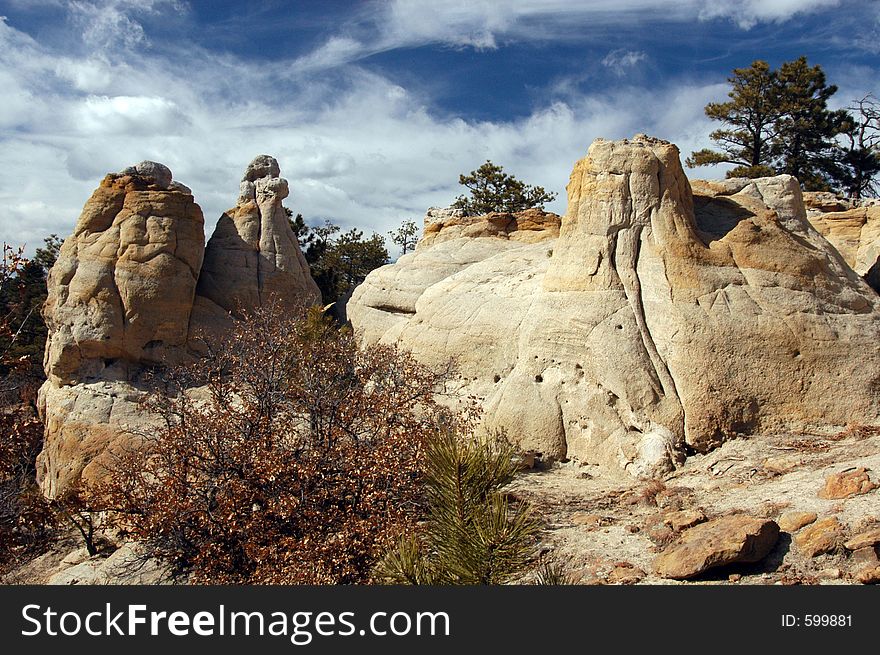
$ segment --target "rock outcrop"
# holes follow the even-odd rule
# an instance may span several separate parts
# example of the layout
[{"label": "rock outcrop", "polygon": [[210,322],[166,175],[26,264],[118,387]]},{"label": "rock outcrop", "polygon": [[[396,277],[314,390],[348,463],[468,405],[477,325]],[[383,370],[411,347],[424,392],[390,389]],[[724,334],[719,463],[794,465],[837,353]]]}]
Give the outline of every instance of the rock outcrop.
[{"label": "rock outcrop", "polygon": [[264,306],[273,296],[280,304],[280,309],[286,309],[284,303],[319,302],[320,293],[309,272],[309,267],[299,248],[297,240],[290,227],[282,202],[289,194],[287,179],[281,178],[278,162],[272,157],[262,155],[251,161],[242,180],[237,205],[222,215],[207,246],[197,292],[199,296],[232,313]]},{"label": "rock outcrop", "polygon": [[175,355],[187,344],[191,309],[204,253],[204,219],[188,188],[172,183],[170,170],[160,164],[146,161],[119,174],[108,174],[86,204],[72,236],[65,241],[48,279],[48,298],[44,311],[50,337],[46,354],[46,374],[57,386],[106,376],[109,368],[115,377],[126,377],[130,366],[158,362]]},{"label": "rock outcrop", "polygon": [[274,158],[261,155],[248,168],[239,205],[220,220],[206,252],[202,211],[188,188],[172,179],[172,172],[164,165],[148,161],[107,176],[85,205],[73,234],[62,245],[59,257],[48,278],[48,299],[43,311],[49,331],[45,360],[47,380],[40,392],[40,405],[46,428],[44,447],[38,462],[38,475],[44,494],[56,496],[81,478],[101,478],[109,451],[130,441],[134,432],[150,430],[150,419],[138,406],[148,388],[141,375],[145,365],[181,363],[198,355],[198,336],[217,332],[229,324],[231,311],[259,307],[274,293],[282,305],[314,302],[319,296],[280,203],[288,191]]},{"label": "rock outcrop", "polygon": [[790,176],[689,185],[674,145],[641,135],[630,141],[596,141],[574,168],[568,187],[568,207],[557,239],[554,229],[541,229],[527,239],[514,240],[489,217],[444,216],[441,230],[429,229],[415,252],[371,274],[348,303],[349,317],[363,342],[398,342],[429,365],[455,358],[459,366],[461,392],[483,398],[485,427],[503,430],[525,450],[536,450],[551,458],[574,457],[647,478],[669,470],[686,448],[705,452],[732,437],[774,430],[806,430],[880,419],[880,351],[880,299],[807,221],[798,183]]},{"label": "rock outcrop", "polygon": [[[400,257],[396,263],[376,269],[355,290],[347,306],[348,315],[367,343],[401,341],[425,363],[442,364],[454,351],[463,375],[469,379],[497,359],[493,370],[503,367],[515,345],[517,322],[525,315],[540,279],[540,273],[549,263],[548,243],[558,238],[560,219],[554,213],[529,211],[518,214],[493,214],[481,217],[464,217],[457,213],[431,209],[425,219],[425,236],[413,252]],[[494,299],[484,315],[479,307],[459,305],[462,297],[478,299],[483,294]],[[528,229],[520,233],[518,225],[527,225]],[[463,280],[458,274],[465,271],[467,275]],[[417,301],[420,314],[411,322],[417,311]]]},{"label": "rock outcrop", "polygon": [[810,224],[837,249],[846,261],[859,275],[863,276],[871,287],[880,292],[880,206],[874,205],[824,213],[818,213],[809,217]]}]

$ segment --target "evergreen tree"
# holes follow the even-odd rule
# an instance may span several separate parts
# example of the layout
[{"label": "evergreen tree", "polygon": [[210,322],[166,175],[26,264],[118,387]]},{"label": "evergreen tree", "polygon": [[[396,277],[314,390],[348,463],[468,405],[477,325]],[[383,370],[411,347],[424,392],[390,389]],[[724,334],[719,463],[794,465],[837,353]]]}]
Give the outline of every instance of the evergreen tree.
[{"label": "evergreen tree", "polygon": [[834,137],[842,131],[847,117],[846,110],[832,111],[827,110],[827,101],[837,90],[836,86],[826,84],[825,75],[820,66],[809,66],[805,57],[783,63],[777,73],[778,101],[781,113],[775,124],[776,132],[772,147],[777,173],[787,173],[797,178],[806,190],[829,190],[828,174],[833,161]]},{"label": "evergreen tree", "polygon": [[298,240],[299,245],[310,268],[311,275],[321,291],[323,304],[328,304],[347,299],[356,286],[362,282],[370,271],[390,262],[390,258],[383,237],[377,234],[365,239],[363,232],[354,228],[340,234],[340,227],[328,220],[318,226],[309,226],[300,213],[293,217],[291,211],[286,209],[291,227]]},{"label": "evergreen tree", "polygon": [[407,219],[403,221],[400,227],[396,230],[390,231],[389,234],[393,243],[400,247],[401,255],[405,255],[408,252],[414,249],[417,243],[419,230],[415,222]]},{"label": "evergreen tree", "polygon": [[778,94],[777,72],[771,70],[767,62],[758,60],[748,68],[734,69],[732,77],[728,79],[732,87],[728,95],[732,100],[722,103],[709,103],[705,108],[706,115],[710,118],[721,122],[729,127],[713,131],[709,136],[719,146],[720,150],[705,149],[692,153],[686,162],[689,167],[693,167],[723,163],[735,164],[735,168],[728,172],[728,177],[758,177],[773,174],[771,145],[777,134],[776,124],[782,114]]},{"label": "evergreen tree", "polygon": [[425,470],[423,482],[426,490],[426,510],[419,532],[402,539],[377,567],[377,577],[392,584],[455,585],[502,584],[524,569],[534,554],[533,542],[540,525],[527,504],[510,502],[504,491],[516,475],[515,449],[502,437],[464,437],[452,429],[444,429],[429,443],[425,453]]},{"label": "evergreen tree", "polygon": [[492,212],[516,212],[531,208],[544,208],[544,204],[555,200],[556,194],[552,192],[547,192],[542,187],[528,185],[503,171],[502,167],[487,160],[483,165],[469,174],[459,176],[459,183],[469,189],[471,197],[459,196],[452,205],[453,208],[462,209],[466,215],[480,215]]},{"label": "evergreen tree", "polygon": [[835,157],[835,138],[845,126],[846,111],[828,111],[826,102],[837,91],[835,86],[826,84],[825,76],[820,66],[809,66],[805,57],[783,63],[778,70],[772,70],[767,62],[758,60],[748,68],[735,69],[731,78],[730,102],[709,103],[704,110],[709,118],[722,122],[726,126],[712,132],[710,136],[719,150],[705,149],[693,153],[686,161],[689,167],[726,163],[736,165],[727,173],[728,177],[757,177],[782,173],[796,176],[804,187],[811,190],[827,189]]}]

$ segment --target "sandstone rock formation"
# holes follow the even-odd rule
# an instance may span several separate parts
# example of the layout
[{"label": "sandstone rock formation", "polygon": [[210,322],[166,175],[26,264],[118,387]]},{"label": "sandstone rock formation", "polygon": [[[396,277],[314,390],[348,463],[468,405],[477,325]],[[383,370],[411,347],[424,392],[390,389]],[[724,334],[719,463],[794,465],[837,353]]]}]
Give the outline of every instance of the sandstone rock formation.
[{"label": "sandstone rock formation", "polygon": [[299,248],[296,237],[290,228],[282,203],[289,193],[287,179],[281,178],[278,162],[270,156],[260,155],[249,164],[242,179],[237,205],[223,214],[207,246],[197,292],[199,296],[232,313],[263,306],[273,295],[285,310],[284,303],[320,302],[320,293],[309,272],[309,268]]},{"label": "sandstone rock formation", "polygon": [[[483,217],[463,217],[453,212],[431,209],[425,219],[425,236],[413,252],[400,257],[396,263],[376,269],[355,290],[347,306],[349,318],[367,342],[400,340],[426,363],[442,364],[453,351],[465,376],[470,377],[485,366],[492,366],[493,356],[500,362],[506,362],[515,343],[517,322],[524,315],[540,273],[549,261],[547,243],[559,236],[559,217],[551,213],[529,211],[522,214],[496,214]],[[460,306],[457,301],[462,292],[492,296],[495,302],[483,316],[479,308]],[[519,234],[520,217],[528,227],[527,234]],[[422,312],[416,321],[409,320],[416,312],[417,300]],[[457,274],[466,270],[469,276],[460,283]]]},{"label": "sandstone rock formation", "polygon": [[826,191],[805,191],[803,194],[803,199],[808,219],[824,213],[845,211],[853,207],[853,203],[846,199],[839,197],[835,193]]},{"label": "sandstone rock formation", "polygon": [[65,241],[48,279],[48,298],[44,312],[50,337],[46,354],[46,374],[56,386],[106,376],[109,368],[116,377],[126,377],[129,366],[159,362],[187,344],[191,308],[204,252],[204,218],[190,191],[181,185],[172,186],[171,171],[158,163],[144,162],[121,173],[107,175],[86,204],[72,236]]},{"label": "sandstone rock formation", "polygon": [[203,215],[189,188],[172,180],[172,172],[164,165],[149,161],[106,176],[85,206],[72,235],[64,243],[48,279],[48,299],[43,311],[49,331],[45,360],[47,380],[40,392],[40,405],[46,427],[44,447],[38,461],[38,475],[43,492],[54,497],[83,476],[87,479],[101,477],[108,452],[116,445],[129,442],[133,431],[150,431],[150,420],[137,405],[147,390],[141,372],[147,365],[180,363],[197,355],[198,335],[219,332],[230,320],[230,311],[258,307],[275,293],[282,305],[317,301],[318,293],[280,203],[288,191],[274,158],[260,155],[247,169],[238,207],[222,217],[206,251]]},{"label": "sandstone rock formation", "polygon": [[871,287],[880,292],[880,205],[851,208],[846,210],[815,214],[809,217],[810,224],[837,249],[846,261],[858,274],[863,276]]},{"label": "sandstone rock formation", "polygon": [[576,164],[568,186],[568,209],[556,239],[554,229],[536,230],[528,239],[516,240],[489,217],[444,216],[439,230],[429,214],[425,237],[413,253],[371,274],[353,296],[347,312],[363,342],[398,342],[429,365],[457,359],[462,393],[483,398],[485,427],[503,430],[525,450],[536,450],[551,458],[573,457],[647,477],[668,471],[686,448],[704,452],[735,436],[773,430],[804,430],[880,419],[877,390],[880,379],[880,299],[806,220],[800,189],[791,176],[689,185],[674,145],[641,135],[630,141],[595,141],[587,157]]}]

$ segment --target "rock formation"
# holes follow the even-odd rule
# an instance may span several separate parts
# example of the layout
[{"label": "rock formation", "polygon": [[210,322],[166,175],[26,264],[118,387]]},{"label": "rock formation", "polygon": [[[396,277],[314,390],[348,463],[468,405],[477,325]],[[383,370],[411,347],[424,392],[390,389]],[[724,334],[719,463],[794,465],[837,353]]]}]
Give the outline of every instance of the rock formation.
[{"label": "rock formation", "polygon": [[309,268],[298,246],[297,240],[290,227],[281,201],[288,196],[288,183],[280,174],[279,165],[274,158],[262,154],[253,160],[246,170],[242,181],[237,205],[222,215],[205,251],[205,259],[198,285],[198,295],[231,313],[262,306],[274,295],[279,303],[300,302],[304,297],[317,303],[320,299],[320,293],[309,272]]},{"label": "rock formation", "polygon": [[756,518],[745,515],[727,515],[688,529],[655,560],[655,569],[662,577],[683,580],[692,578],[712,569],[739,563],[753,563],[762,560],[774,548],[779,536],[779,527],[773,520]]},{"label": "rock formation", "polygon": [[48,299],[43,311],[49,331],[45,361],[47,380],[40,392],[40,404],[46,427],[44,447],[38,461],[38,475],[42,489],[49,496],[57,495],[79,479],[100,477],[108,450],[131,439],[131,432],[149,430],[150,420],[137,406],[147,388],[141,378],[144,365],[180,363],[196,355],[199,335],[220,330],[230,321],[229,312],[261,306],[274,292],[282,305],[316,301],[319,296],[280,203],[287,194],[287,182],[280,177],[276,160],[261,155],[248,167],[239,206],[221,218],[206,253],[202,212],[188,187],[173,181],[170,169],[154,162],[143,162],[120,173],[107,175],[85,206],[72,235],[64,243],[48,279]]},{"label": "rock formation", "polygon": [[347,312],[363,342],[398,342],[429,365],[456,358],[462,392],[483,398],[485,427],[503,430],[525,450],[536,450],[551,458],[573,457],[647,477],[668,471],[686,448],[704,452],[735,436],[775,430],[809,430],[880,419],[880,351],[880,299],[806,220],[800,189],[791,176],[695,184],[693,193],[674,145],[641,135],[630,141],[596,141],[574,168],[568,187],[568,208],[557,239],[554,229],[538,229],[526,239],[515,239],[491,217],[444,216],[439,230],[429,213],[424,238],[414,252],[372,273],[353,296]]},{"label": "rock formation", "polygon": [[171,182],[171,171],[159,164],[144,162],[119,174],[108,174],[86,204],[72,236],[65,241],[48,280],[48,298],[44,312],[50,335],[46,357],[46,374],[55,384],[68,384],[105,375],[105,369],[117,369],[116,376],[127,376],[127,366],[163,360],[187,344],[190,314],[204,251],[204,219],[188,188]]},{"label": "rock formation", "polygon": [[810,224],[831,243],[858,274],[863,276],[871,287],[880,292],[880,206],[874,205],[824,213],[819,213],[809,217]]}]

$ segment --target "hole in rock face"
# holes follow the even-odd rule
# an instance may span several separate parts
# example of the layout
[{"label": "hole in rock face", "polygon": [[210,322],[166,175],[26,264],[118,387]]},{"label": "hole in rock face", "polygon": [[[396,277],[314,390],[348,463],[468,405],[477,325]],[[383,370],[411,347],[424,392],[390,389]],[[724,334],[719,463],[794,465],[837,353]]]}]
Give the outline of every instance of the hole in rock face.
[{"label": "hole in rock face", "polygon": [[793,352],[793,357],[797,358],[800,357],[801,354],[799,350],[797,350]]},{"label": "hole in rock face", "polygon": [[615,325],[615,329],[618,330],[622,330],[623,328],[623,326],[621,325]]},{"label": "hole in rock face", "polygon": [[535,376],[535,382],[539,383],[543,382],[543,378],[541,374]]},{"label": "hole in rock face", "polygon": [[493,382],[498,383],[501,379],[501,377],[500,376],[496,374],[493,378]]}]

